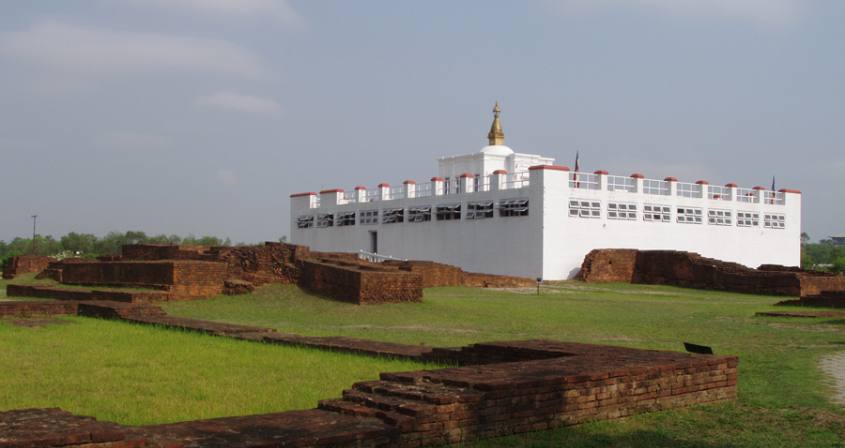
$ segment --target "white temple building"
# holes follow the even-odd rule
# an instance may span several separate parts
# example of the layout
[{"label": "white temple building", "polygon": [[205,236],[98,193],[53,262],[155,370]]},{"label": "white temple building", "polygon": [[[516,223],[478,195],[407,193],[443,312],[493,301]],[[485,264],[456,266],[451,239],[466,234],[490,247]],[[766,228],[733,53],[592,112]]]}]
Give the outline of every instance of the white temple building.
[{"label": "white temple building", "polygon": [[612,175],[604,171],[578,174],[542,155],[517,153],[505,145],[498,103],[488,137],[489,145],[472,154],[439,158],[439,175],[425,182],[407,180],[394,187],[384,182],[373,189],[359,186],[350,191],[338,189],[291,194],[290,241],[321,251],[362,253],[368,256],[435,261],[458,266],[470,272],[560,280],[574,277],[588,251],[599,248],[625,248],[693,251],[705,256],[753,267],[763,264],[800,265],[801,193],[796,190],[771,191],[763,187],[743,188],[731,183],[719,187],[702,180],[693,183],[681,182],[676,178],[648,179],[641,174]]}]

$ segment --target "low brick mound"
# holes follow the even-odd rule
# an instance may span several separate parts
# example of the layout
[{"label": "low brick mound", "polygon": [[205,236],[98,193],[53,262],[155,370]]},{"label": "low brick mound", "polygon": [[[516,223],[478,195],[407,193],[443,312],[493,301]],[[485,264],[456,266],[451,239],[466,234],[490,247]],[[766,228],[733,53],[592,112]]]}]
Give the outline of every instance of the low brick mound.
[{"label": "low brick mound", "polygon": [[99,300],[135,303],[150,303],[160,301],[166,301],[172,298],[171,294],[164,291],[125,291],[101,289],[85,290],[49,286],[21,285],[9,284],[6,288],[6,296],[11,297],[24,297],[45,298],[59,300],[94,301]]},{"label": "low brick mound", "polygon": [[147,441],[147,446],[156,447],[192,447],[215,448],[244,447],[338,447],[372,448],[392,446],[391,441],[395,439],[395,430],[378,419],[351,416],[315,409],[251,416],[222,418],[164,425],[142,427],[132,432]]},{"label": "low brick mound", "polygon": [[747,293],[802,297],[810,297],[822,294],[826,291],[840,290],[845,291],[845,276],[813,271],[808,271],[795,267],[764,265],[755,270],[738,264],[704,257],[696,253],[663,250],[609,249],[595,249],[585,257],[577,278],[586,282],[618,282],[673,285],[684,287],[730,291]]},{"label": "low brick mound", "polygon": [[20,317],[43,316],[66,315],[72,315],[77,313],[77,302],[30,301],[0,301],[0,317]]},{"label": "low brick mound", "polygon": [[756,316],[767,317],[780,317],[803,318],[827,318],[838,317],[845,318],[845,311],[788,311],[786,312],[759,312],[755,313]]},{"label": "low brick mound", "polygon": [[70,446],[81,447],[125,448],[143,446],[143,439],[129,439],[126,428],[116,424],[98,421],[94,418],[75,415],[57,408],[47,409],[26,409],[0,412],[0,447],[9,448],[30,448]]},{"label": "low brick mound", "polygon": [[54,258],[44,256],[30,255],[23,255],[11,257],[4,261],[2,268],[3,279],[12,279],[19,275],[29,273],[39,273],[48,267],[50,263],[56,261]]},{"label": "low brick mound", "polygon": [[845,308],[845,290],[840,291],[823,291],[818,294],[805,295],[801,296],[799,300],[790,300],[778,302],[777,305],[802,306],[834,308]]}]

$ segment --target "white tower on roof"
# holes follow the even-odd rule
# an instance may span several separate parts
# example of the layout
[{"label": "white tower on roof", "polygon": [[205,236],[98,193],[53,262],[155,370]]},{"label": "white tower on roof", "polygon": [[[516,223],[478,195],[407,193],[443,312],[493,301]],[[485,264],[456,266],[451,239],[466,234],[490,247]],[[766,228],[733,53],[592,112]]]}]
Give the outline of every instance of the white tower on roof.
[{"label": "white tower on roof", "polygon": [[479,152],[470,154],[438,158],[439,166],[439,176],[446,178],[455,178],[467,173],[477,177],[491,175],[496,170],[504,170],[510,173],[521,172],[527,172],[528,167],[536,165],[552,165],[555,159],[533,154],[523,154],[517,153],[511,148],[505,144],[505,137],[500,118],[501,108],[496,101],[493,111],[494,117],[488,135],[488,146],[483,147]]}]

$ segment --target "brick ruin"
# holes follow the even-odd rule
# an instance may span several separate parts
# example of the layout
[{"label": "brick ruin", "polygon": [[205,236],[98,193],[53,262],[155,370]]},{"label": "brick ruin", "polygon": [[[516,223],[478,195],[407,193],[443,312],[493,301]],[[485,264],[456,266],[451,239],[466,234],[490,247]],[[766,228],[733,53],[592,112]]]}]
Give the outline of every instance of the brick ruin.
[{"label": "brick ruin", "polygon": [[764,265],[755,270],[738,264],[707,258],[695,253],[675,251],[644,251],[632,249],[598,249],[590,252],[584,259],[578,279],[588,282],[620,282],[650,284],[661,284],[695,288],[721,290],[737,292],[809,298],[828,295],[845,296],[845,276],[813,271],[806,271],[799,268],[769,265]]},{"label": "brick ruin", "polygon": [[388,356],[447,363],[457,367],[396,373],[382,373],[379,380],[355,383],[338,398],[321,401],[316,409],[132,427],[82,417],[57,409],[25,409],[0,412],[0,447],[168,448],[250,446],[415,447],[465,443],[484,438],[523,433],[592,421],[618,418],[651,411],[736,399],[738,358],[541,340],[482,343],[460,348],[435,348],[338,337],[312,337],[282,334],[270,329],[167,316],[162,309],[154,305],[107,302],[54,302],[48,310],[42,302],[9,302],[0,304],[0,314],[17,315],[40,311],[49,314],[75,314],[107,318],[257,342],[301,346],[379,356]]},{"label": "brick ruin", "polygon": [[[456,267],[432,262],[418,261],[372,263],[358,259],[356,254],[311,252],[308,247],[269,242],[258,246],[214,247],[164,245],[125,245],[120,255],[103,257],[97,260],[69,259],[58,261],[49,259],[32,272],[40,272],[39,277],[49,277],[63,284],[91,286],[95,288],[88,292],[87,301],[111,297],[114,301],[126,301],[126,294],[107,290],[111,287],[145,288],[163,292],[163,294],[131,294],[128,301],[181,300],[208,297],[222,293],[239,294],[251,292],[255,287],[268,283],[297,284],[308,290],[339,300],[359,304],[398,302],[420,302],[423,288],[437,286],[516,287],[534,286],[533,279],[468,273]],[[28,297],[81,298],[80,293],[66,294],[44,287],[9,289],[9,293]]]},{"label": "brick ruin", "polygon": [[22,255],[8,258],[4,262],[2,268],[4,279],[12,279],[18,275],[30,273],[38,273],[47,268],[50,263],[56,261],[54,258],[44,256],[30,255]]}]

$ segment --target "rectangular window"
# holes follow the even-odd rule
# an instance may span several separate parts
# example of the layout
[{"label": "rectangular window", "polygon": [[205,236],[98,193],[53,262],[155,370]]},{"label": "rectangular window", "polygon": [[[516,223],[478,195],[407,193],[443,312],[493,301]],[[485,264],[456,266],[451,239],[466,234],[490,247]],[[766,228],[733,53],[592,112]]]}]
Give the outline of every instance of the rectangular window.
[{"label": "rectangular window", "polygon": [[353,210],[353,212],[341,212],[337,214],[337,226],[354,226],[356,221],[356,214]]},{"label": "rectangular window", "polygon": [[781,214],[764,214],[764,227],[774,229],[785,229],[785,215]]},{"label": "rectangular window", "polygon": [[736,220],[737,226],[748,227],[754,227],[759,226],[759,214],[755,212],[738,211]]},{"label": "rectangular window", "polygon": [[663,205],[646,204],[643,208],[643,217],[644,221],[655,222],[671,222],[671,207]]},{"label": "rectangular window", "polygon": [[436,208],[437,221],[454,220],[461,220],[461,204],[449,204],[447,205],[438,205]]},{"label": "rectangular window", "polygon": [[325,228],[334,226],[334,214],[318,214],[316,222],[316,227],[321,228]]},{"label": "rectangular window", "polygon": [[529,203],[528,199],[507,199],[499,201],[499,216],[502,217],[528,216],[529,212]]},{"label": "rectangular window", "polygon": [[363,210],[359,212],[359,223],[362,225],[369,225],[378,224],[379,220],[379,210]]},{"label": "rectangular window", "polygon": [[608,204],[607,215],[608,219],[629,220],[637,220],[637,205],[632,203],[624,203],[612,202]]},{"label": "rectangular window", "polygon": [[709,209],[708,212],[708,224],[713,225],[720,225],[729,226],[733,225],[732,212],[731,210]]},{"label": "rectangular window", "polygon": [[422,207],[414,207],[408,209],[408,215],[407,220],[409,223],[426,222],[431,221],[432,217],[432,208],[429,206],[424,206]]},{"label": "rectangular window", "polygon": [[703,224],[703,213],[701,208],[691,207],[678,207],[677,209],[676,218],[678,223],[697,224]]},{"label": "rectangular window", "polygon": [[494,204],[493,201],[483,202],[467,203],[467,214],[466,219],[471,220],[483,219],[490,218],[494,218]]},{"label": "rectangular window", "polygon": [[395,209],[384,209],[382,212],[382,223],[385,224],[400,223],[404,222],[404,208],[397,208]]},{"label": "rectangular window", "polygon": [[569,217],[592,218],[601,218],[601,206],[600,202],[585,200],[580,200],[574,199],[569,201]]},{"label": "rectangular window", "polygon": [[297,217],[297,228],[302,229],[306,228],[310,228],[314,226],[314,215],[304,215]]}]

